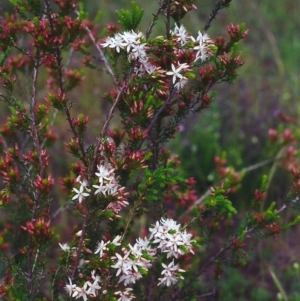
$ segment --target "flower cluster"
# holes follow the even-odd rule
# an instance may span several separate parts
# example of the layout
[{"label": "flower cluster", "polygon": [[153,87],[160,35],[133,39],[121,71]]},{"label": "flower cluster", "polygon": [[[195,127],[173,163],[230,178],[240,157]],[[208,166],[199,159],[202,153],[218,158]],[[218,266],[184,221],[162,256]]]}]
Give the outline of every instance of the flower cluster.
[{"label": "flower cluster", "polygon": [[[96,185],[92,185],[96,190],[94,191],[94,195],[99,195],[108,196],[115,195],[120,187],[120,186],[116,180],[115,177],[114,173],[114,169],[107,167],[104,165],[98,165],[97,168],[97,172],[94,174],[97,176],[98,180],[98,184]],[[73,200],[79,199],[78,200],[80,204],[86,197],[90,196],[91,189],[89,187],[88,189],[88,184],[86,180],[81,181],[81,176],[79,176],[76,180],[76,182],[80,183],[80,189],[74,188],[73,187],[73,191],[77,194],[75,194],[72,199]]]},{"label": "flower cluster", "polygon": [[181,24],[179,28],[176,23],[174,30],[172,30],[170,31],[171,35],[176,37],[176,41],[180,43],[182,46],[186,44],[191,38],[187,32],[185,27],[182,25]]},{"label": "flower cluster", "polygon": [[193,253],[192,246],[192,235],[185,230],[180,230],[180,224],[177,224],[175,220],[170,219],[166,219],[162,218],[160,222],[156,222],[153,228],[149,228],[150,233],[151,231],[150,240],[153,239],[153,244],[158,244],[157,248],[160,249],[162,253],[167,253],[167,258],[173,257],[177,258],[189,252]]},{"label": "flower cluster", "polygon": [[118,54],[121,50],[121,49],[125,50],[128,56],[128,61],[134,61],[138,64],[135,68],[135,72],[140,75],[142,75],[146,72],[150,74],[155,71],[156,67],[150,63],[146,53],[146,43],[143,43],[142,40],[144,36],[141,32],[137,33],[133,31],[125,31],[123,34],[119,33],[111,37],[106,38],[105,42],[101,44],[104,48],[108,47],[109,48],[114,48]]},{"label": "flower cluster", "polygon": [[101,195],[101,194],[105,196],[112,195],[116,194],[120,186],[117,182],[114,175],[114,169],[110,168],[108,168],[104,165],[98,165],[97,168],[98,172],[94,173],[98,178],[99,185],[93,185],[94,188],[96,188],[94,195]]},{"label": "flower cluster", "polygon": [[114,169],[108,164],[101,164],[97,166],[97,171],[94,173],[97,178],[97,183],[93,185],[94,191],[88,187],[88,184],[86,180],[82,180],[80,175],[75,181],[80,184],[79,189],[73,187],[73,191],[76,193],[71,200],[78,200],[80,204],[87,197],[91,195],[97,196],[101,196],[105,197],[114,196],[114,199],[108,204],[106,209],[114,213],[116,217],[120,217],[119,213],[122,209],[128,205],[126,198],[127,194],[124,190],[126,189],[120,186],[117,181],[114,173]]},{"label": "flower cluster", "polygon": [[[192,236],[184,230],[180,229],[180,224],[177,224],[174,220],[161,218],[160,222],[157,221],[153,228],[148,229],[151,233],[149,239],[147,236],[143,239],[139,238],[132,247],[129,243],[128,248],[122,248],[123,255],[116,253],[113,259],[116,263],[110,267],[117,269],[116,276],[120,276],[119,283],[124,282],[125,287],[129,284],[134,283],[142,277],[142,275],[147,273],[152,264],[151,262],[157,257],[159,253],[167,253],[167,258],[172,257],[177,258],[189,252],[193,253],[192,246],[193,241]],[[161,273],[162,277],[158,279],[159,281],[158,285],[170,286],[179,280],[184,278],[179,274],[185,271],[172,261],[168,264],[162,264],[163,270]]]},{"label": "flower cluster", "polygon": [[210,54],[210,50],[208,46],[211,42],[211,41],[207,34],[202,34],[199,30],[197,38],[195,40],[192,36],[191,39],[191,40],[197,44],[197,45],[193,47],[194,48],[192,49],[197,51],[196,55],[195,62],[200,59],[202,63],[203,62],[205,61],[209,58]]},{"label": "flower cluster", "polygon": [[[149,237],[142,238],[138,238],[133,246],[130,244],[122,248],[120,253],[115,253],[114,256],[110,256],[113,262],[110,268],[117,269],[116,277],[119,277],[118,283],[123,283],[126,290],[116,292],[115,295],[119,296],[119,301],[126,300],[131,300],[135,297],[127,286],[131,284],[134,284],[146,274],[152,266],[152,262],[161,254],[167,253],[167,258],[172,257],[176,259],[190,252],[193,253],[192,246],[193,242],[191,234],[184,229],[174,220],[162,218],[161,220],[156,222],[149,230],[150,233]],[[92,274],[93,283],[89,281],[85,282],[82,287],[78,287],[71,282],[65,286],[66,290],[70,296],[77,298],[82,297],[85,301],[88,296],[98,296],[97,290],[101,289],[99,276],[95,276],[94,270]],[[185,271],[175,264],[173,259],[169,264],[162,263],[162,269],[161,276],[158,280],[158,286],[170,286],[176,284],[178,280],[184,278],[180,275]],[[102,260],[106,260],[109,251],[114,250],[116,246],[121,246],[121,236],[117,235],[112,241],[99,241],[93,254],[98,254]],[[62,249],[69,249],[68,246],[61,245]]]},{"label": "flower cluster", "polygon": [[[105,43],[101,44],[104,47],[115,48],[115,50],[119,53],[120,53],[120,49],[126,49],[127,53],[138,53],[140,49],[142,49],[145,44],[141,44],[141,38],[143,38],[143,34],[139,32],[140,33],[136,33],[132,30],[133,31],[127,31],[122,34],[118,33],[119,34],[114,35],[114,37],[110,37],[106,38]],[[145,52],[143,49],[142,53],[145,54]]]},{"label": "flower cluster", "polygon": [[[112,37],[106,38],[105,42],[100,45],[105,48],[113,48],[119,54],[122,48],[127,54],[129,61],[136,61],[135,71],[140,77],[146,73],[151,74],[160,69],[157,61],[156,64],[150,63],[149,58],[146,51],[151,52],[151,47],[141,41],[144,37],[142,33],[136,33],[133,31],[126,31],[126,32],[117,34]],[[169,31],[171,35],[178,44],[179,42],[180,51],[185,51],[185,47],[188,51],[196,52],[194,62],[198,61],[200,59],[202,63],[209,58],[210,54],[209,45],[212,43],[207,34],[203,34],[199,31],[196,39],[188,34],[188,33],[182,24],[179,28],[176,24],[174,30]],[[188,71],[186,70],[191,67],[186,63],[177,62],[176,64],[171,64],[172,71],[165,71],[166,75],[172,76],[172,83],[178,91],[184,87],[188,80],[189,79],[180,73]],[[174,47],[175,54],[179,51],[178,47]],[[191,41],[190,47],[186,44]],[[174,66],[177,65],[177,68]]]},{"label": "flower cluster", "polygon": [[[128,245],[130,249],[123,248],[123,256],[117,253],[115,255],[112,259],[116,261],[116,263],[110,267],[117,269],[116,277],[120,275],[119,283],[124,281],[124,285],[126,286],[131,283],[135,283],[138,279],[142,278],[142,272],[146,272],[151,265],[150,260],[146,259],[142,251],[145,250],[144,245],[137,241],[134,246]],[[147,241],[146,244],[147,246]]]},{"label": "flower cluster", "polygon": [[81,297],[82,297],[84,301],[88,300],[88,297],[96,297],[98,293],[98,290],[101,289],[100,282],[100,276],[96,275],[96,271],[92,271],[91,275],[92,281],[86,281],[83,285],[82,287],[76,286],[76,284],[73,284],[71,279],[69,277],[69,282],[65,287],[66,292],[69,296],[77,299]]}]

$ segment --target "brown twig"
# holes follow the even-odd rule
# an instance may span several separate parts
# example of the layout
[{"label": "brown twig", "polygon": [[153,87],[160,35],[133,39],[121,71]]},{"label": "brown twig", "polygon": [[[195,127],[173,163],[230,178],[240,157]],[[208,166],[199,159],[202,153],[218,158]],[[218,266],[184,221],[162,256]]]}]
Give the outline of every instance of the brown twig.
[{"label": "brown twig", "polygon": [[[84,28],[88,34],[88,35],[98,52],[100,57],[100,59],[104,64],[106,72],[110,75],[115,86],[119,88],[119,83],[115,75],[106,58],[102,50],[99,46],[94,37],[90,29],[86,26]],[[78,11],[75,12],[79,15]]]},{"label": "brown twig", "polygon": [[171,6],[171,2],[172,1],[168,0],[167,9],[167,14],[166,18],[167,16],[166,25],[166,36],[169,41],[171,36],[170,31],[170,24],[171,12],[170,10]]},{"label": "brown twig", "polygon": [[211,25],[212,22],[216,17],[220,9],[221,10],[223,8],[223,4],[221,0],[218,0],[215,5],[206,24],[205,25],[204,29],[203,30],[204,32],[208,32],[207,31]]},{"label": "brown twig", "polygon": [[171,100],[175,93],[176,89],[173,88],[170,93],[165,103],[160,108],[152,119],[149,125],[146,130],[146,133],[149,134],[154,125],[158,118],[160,114],[161,114],[168,104],[170,104]]},{"label": "brown twig", "polygon": [[156,23],[156,21],[157,21],[160,14],[165,7],[166,5],[166,1],[163,1],[162,4],[160,0],[160,4],[159,8],[155,14],[153,14],[153,19],[150,24],[146,32],[146,36],[145,36],[147,40],[149,38],[153,28]]}]

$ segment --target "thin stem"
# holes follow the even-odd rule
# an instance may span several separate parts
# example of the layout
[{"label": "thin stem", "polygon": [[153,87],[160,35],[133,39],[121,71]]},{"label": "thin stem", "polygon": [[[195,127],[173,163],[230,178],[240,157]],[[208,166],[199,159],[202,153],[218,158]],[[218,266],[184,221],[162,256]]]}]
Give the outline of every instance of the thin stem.
[{"label": "thin stem", "polygon": [[202,31],[206,32],[207,32],[207,31],[211,25],[212,22],[216,17],[220,9],[221,10],[223,8],[223,4],[221,0],[218,0],[215,5],[206,24],[205,25],[204,30]]},{"label": "thin stem", "polygon": [[171,6],[171,2],[172,1],[168,0],[167,9],[167,14],[166,29],[166,36],[169,41],[171,35],[170,32],[170,22],[171,12],[170,10]]},{"label": "thin stem", "polygon": [[214,288],[214,290],[208,293],[202,294],[196,297],[199,299],[211,296],[215,296],[216,295],[216,291]]},{"label": "thin stem", "polygon": [[128,80],[126,80],[123,84],[110,110],[103,127],[99,137],[98,140],[94,153],[92,163],[89,170],[88,176],[90,181],[91,178],[96,166],[98,160],[99,154],[99,150],[103,142],[102,140],[106,132],[109,125],[110,121],[112,118],[115,110],[121,98],[122,94],[127,87],[128,83]]},{"label": "thin stem", "polygon": [[[40,170],[39,171],[39,176],[43,179],[45,169],[44,168],[43,160],[41,155],[41,151],[38,131],[36,121],[35,106],[36,108],[36,85],[38,76],[39,60],[39,55],[37,52],[36,58],[34,62],[32,85],[31,108],[31,121],[32,125],[31,130],[31,134],[35,148],[37,152],[38,156]],[[28,270],[29,268],[28,276],[29,282],[30,300],[34,300],[34,287],[33,283],[34,275],[33,277],[34,272],[33,261],[33,241],[31,236],[29,234],[28,251]],[[38,189],[34,196],[34,205],[33,205],[31,221],[34,222],[36,218],[37,212],[39,205],[40,193]]]},{"label": "thin stem", "polygon": [[[99,54],[100,58],[100,59],[104,64],[106,72],[111,76],[113,82],[116,87],[119,87],[119,83],[115,75],[106,58],[102,50],[99,46],[94,37],[90,29],[86,26],[84,28],[86,31],[90,39],[93,43]],[[75,12],[79,15],[78,11]]]},{"label": "thin stem", "polygon": [[36,108],[36,86],[38,75],[39,61],[38,54],[35,60],[33,74],[32,88],[31,107],[31,112],[32,130],[31,128],[32,133],[31,133],[36,150],[39,156],[38,159],[39,159],[40,171],[39,173],[42,178],[44,174],[44,166],[41,154],[41,150],[38,131],[36,121],[35,106]]},{"label": "thin stem", "polygon": [[172,98],[175,93],[176,89],[173,88],[170,93],[165,103],[160,108],[152,119],[149,125],[146,130],[146,131],[148,135],[156,122],[160,114],[161,114],[168,104],[170,104]]},{"label": "thin stem", "polygon": [[160,4],[159,8],[155,14],[153,14],[153,19],[150,24],[146,32],[146,39],[149,39],[151,33],[153,28],[156,23],[156,21],[157,21],[160,14],[162,12],[166,5],[166,1],[163,1],[163,3],[160,2]]},{"label": "thin stem", "polygon": [[71,275],[71,279],[74,279],[76,271],[78,268],[80,260],[80,255],[83,247],[84,241],[84,239],[88,223],[90,217],[90,213],[88,209],[84,218],[82,230],[81,230],[82,232],[80,237],[76,254],[75,262],[73,268],[72,274]]},{"label": "thin stem", "polygon": [[143,198],[143,196],[139,196],[141,197],[135,202],[134,206],[130,211],[128,219],[126,223],[126,225],[123,233],[122,236],[121,240],[123,240],[126,234],[129,227],[130,223],[132,220],[135,214],[136,207],[137,208],[138,208]]},{"label": "thin stem", "polygon": [[[281,208],[275,212],[278,214],[285,210],[288,206],[285,204],[283,204]],[[298,202],[300,199],[299,197],[296,197],[296,198],[289,202],[290,203],[294,203],[294,204]]]}]

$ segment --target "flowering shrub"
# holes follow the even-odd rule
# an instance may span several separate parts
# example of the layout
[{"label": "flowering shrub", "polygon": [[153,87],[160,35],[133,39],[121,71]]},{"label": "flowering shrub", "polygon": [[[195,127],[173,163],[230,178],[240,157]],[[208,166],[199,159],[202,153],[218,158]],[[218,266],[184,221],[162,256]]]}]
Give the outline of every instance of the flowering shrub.
[{"label": "flowering shrub", "polygon": [[[11,0],[14,12],[1,19],[0,34],[0,72],[2,84],[0,97],[10,111],[0,133],[0,170],[2,178],[0,198],[3,221],[0,241],[1,267],[5,272],[0,289],[0,295],[3,300],[134,300],[195,300],[215,294],[215,288],[207,273],[214,266],[216,279],[220,277],[223,265],[228,264],[239,267],[245,264],[247,240],[277,235],[281,230],[298,223],[298,218],[287,224],[281,221],[280,213],[290,206],[297,207],[299,199],[299,167],[295,136],[287,129],[283,134],[271,129],[270,138],[282,148],[276,160],[293,173],[295,179],[290,193],[280,209],[274,204],[262,212],[259,208],[266,196],[268,179],[263,179],[261,187],[255,191],[252,206],[238,227],[234,226],[233,217],[237,212],[227,194],[239,188],[243,174],[226,165],[226,158],[216,157],[216,169],[221,181],[198,199],[192,188],[196,183],[191,179],[184,179],[178,175],[176,168],[179,163],[164,146],[172,138],[185,117],[209,107],[215,95],[211,90],[215,84],[223,82],[232,83],[237,76],[237,69],[244,65],[237,45],[248,33],[244,25],[228,25],[229,38],[210,38],[207,32],[218,11],[229,6],[230,0],[218,0],[204,28],[194,37],[184,25],[184,16],[196,8],[196,0],[160,1],[147,30],[143,33],[137,29],[144,12],[133,2],[130,10],[117,11],[120,26],[111,23],[98,33],[96,24],[89,20],[83,9],[72,0],[52,1]],[[76,118],[72,94],[84,80],[85,68],[104,69],[115,88],[104,93],[104,101],[110,104],[110,109],[96,139],[89,134],[89,117],[80,112]],[[72,161],[59,176],[54,164],[55,156],[51,151],[58,141],[65,142],[65,153]],[[53,129],[58,116],[64,116],[69,135],[61,135]],[[165,21],[165,33],[160,36],[152,36],[152,31],[160,17]],[[210,245],[218,232],[225,236],[221,244]],[[73,67],[71,61],[73,57],[82,59],[82,66]],[[59,185],[67,192],[62,205],[57,200],[62,198]],[[118,113],[121,121],[114,129],[112,125]],[[223,234],[223,227],[231,229]]]}]

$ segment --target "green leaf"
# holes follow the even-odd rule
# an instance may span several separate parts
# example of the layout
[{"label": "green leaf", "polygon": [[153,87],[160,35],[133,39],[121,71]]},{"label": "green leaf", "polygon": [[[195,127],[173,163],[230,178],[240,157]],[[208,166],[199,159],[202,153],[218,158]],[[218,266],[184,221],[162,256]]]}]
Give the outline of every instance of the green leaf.
[{"label": "green leaf", "polygon": [[143,16],[144,12],[144,10],[138,7],[136,3],[132,1],[131,6],[131,12],[128,10],[121,9],[120,11],[116,11],[116,14],[119,20],[117,22],[123,26],[125,30],[135,30],[139,24]]},{"label": "green leaf", "polygon": [[237,212],[237,211],[232,205],[231,201],[227,199],[222,195],[216,195],[208,198],[205,204],[208,210],[209,209],[217,212],[220,214],[229,213],[236,214]]},{"label": "green leaf", "polygon": [[163,198],[166,191],[165,190],[166,185],[173,183],[182,181],[182,179],[174,174],[174,170],[171,168],[165,168],[161,167],[153,171],[146,169],[144,172],[144,182],[138,185],[138,193],[143,196],[144,199],[148,201],[155,202]]},{"label": "green leaf", "polygon": [[298,215],[293,221],[287,224],[283,227],[283,229],[287,229],[298,224],[300,221],[300,215]]}]

